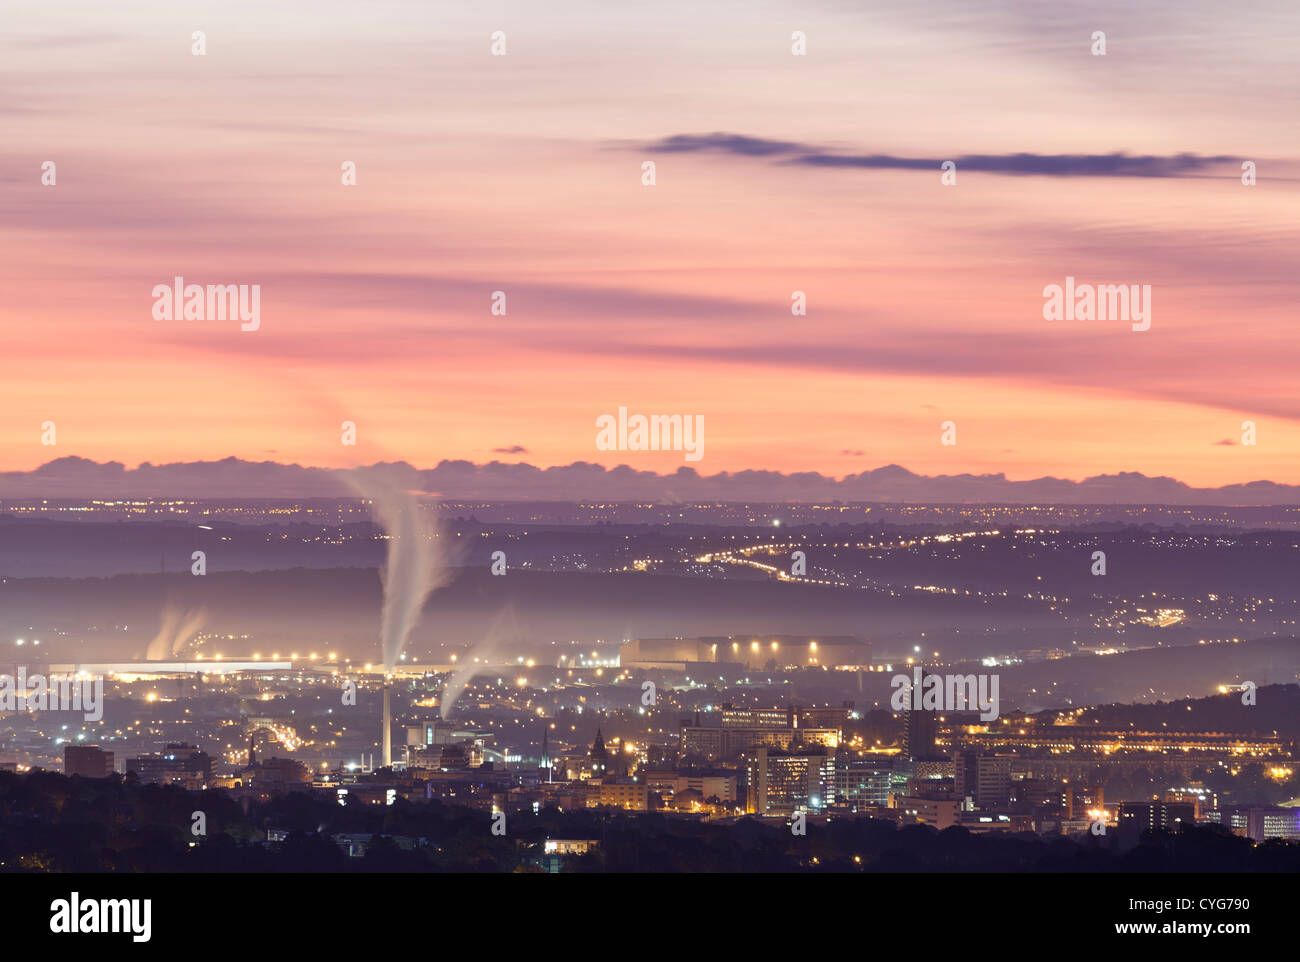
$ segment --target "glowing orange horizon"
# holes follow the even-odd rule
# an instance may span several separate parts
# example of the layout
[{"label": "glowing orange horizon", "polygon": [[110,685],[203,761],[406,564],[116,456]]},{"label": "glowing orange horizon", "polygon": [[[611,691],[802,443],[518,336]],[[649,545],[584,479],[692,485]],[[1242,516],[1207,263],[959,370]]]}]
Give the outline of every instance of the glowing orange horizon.
[{"label": "glowing orange horizon", "polygon": [[[1294,389],[1300,224],[1300,129],[1278,122],[1271,104],[1290,97],[1286,78],[1251,70],[1288,54],[1279,25],[1258,24],[1245,61],[1218,63],[1213,85],[1174,48],[1142,47],[1149,61],[1093,58],[1067,36],[1008,52],[995,24],[868,20],[828,11],[804,13],[810,53],[801,59],[756,27],[669,3],[661,15],[690,29],[642,32],[629,12],[600,10],[619,30],[523,11],[491,25],[469,10],[411,15],[409,44],[393,45],[391,24],[356,19],[342,3],[308,22],[267,11],[210,11],[207,55],[192,56],[185,15],[158,4],[123,29],[114,13],[86,3],[82,42],[64,43],[65,19],[37,9],[25,14],[8,59],[17,94],[0,160],[0,287],[0,471],[29,470],[65,454],[132,465],[238,457],[332,468],[392,457],[426,468],[444,459],[524,461],[542,467],[582,461],[655,470],[819,472],[836,478],[895,462],[921,475],[1002,473],[1012,480],[1138,472],[1207,487],[1258,480],[1300,484],[1300,397]],[[1131,154],[1231,158],[1190,176],[1023,176],[958,169],[956,186],[943,186],[939,170],[819,165],[744,146],[674,151],[662,138],[722,129],[827,155],[922,157]],[[1135,334],[1125,322],[1043,320],[1043,288],[1067,278],[1153,287],[1152,329]],[[704,458],[688,465],[678,453],[598,450],[595,419],[618,408],[705,417]],[[197,285],[260,285],[260,328],[246,333],[233,320],[155,320],[151,290],[180,276]],[[1128,10],[1110,28],[1134,43],[1156,29]],[[863,77],[858,48],[869,40],[889,95]],[[1243,144],[1259,164],[1259,184],[1245,187],[1236,173]],[[1173,121],[1191,97],[1197,99],[1196,139]],[[492,29],[512,37],[508,57],[489,54]],[[357,422],[357,447],[339,445],[340,421]],[[940,445],[942,422],[956,422],[958,444]],[[57,163],[57,185],[40,183],[45,160]],[[58,445],[41,445],[44,422],[57,424]],[[807,316],[791,314],[793,292],[807,296]],[[343,162],[356,163],[356,186],[341,182]],[[641,184],[644,161],[656,163],[655,186]],[[1256,425],[1257,444],[1241,444],[1245,421]],[[492,313],[495,291],[506,293],[506,314]]]}]

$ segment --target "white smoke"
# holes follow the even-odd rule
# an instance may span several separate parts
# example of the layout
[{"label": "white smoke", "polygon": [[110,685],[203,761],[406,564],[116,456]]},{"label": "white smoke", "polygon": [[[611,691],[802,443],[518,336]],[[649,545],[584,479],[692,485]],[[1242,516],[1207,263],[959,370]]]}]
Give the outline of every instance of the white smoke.
[{"label": "white smoke", "polygon": [[171,650],[171,657],[176,658],[191,647],[199,631],[206,620],[206,609],[199,609],[198,611],[189,613],[183,618],[172,643]]},{"label": "white smoke", "polygon": [[521,630],[512,604],[507,606],[494,617],[483,640],[471,647],[464,657],[463,661],[451,675],[443,687],[440,699],[440,713],[443,720],[448,720],[453,705],[475,675],[496,670],[502,662],[507,661],[511,652],[518,649],[521,639]]},{"label": "white smoke", "polygon": [[369,500],[372,519],[382,527],[388,539],[385,563],[380,572],[384,593],[381,624],[382,659],[385,672],[390,674],[401,655],[410,632],[419,621],[425,601],[432,592],[450,581],[451,572],[435,518],[421,512],[416,496],[398,483],[396,470],[387,472],[378,466],[370,469],[344,472],[344,476],[359,494]]},{"label": "white smoke", "polygon": [[160,616],[160,627],[157,633],[147,646],[145,656],[147,660],[164,660],[177,657],[181,651],[191,645],[207,618],[207,609],[189,610],[183,611],[168,603],[163,609]]}]

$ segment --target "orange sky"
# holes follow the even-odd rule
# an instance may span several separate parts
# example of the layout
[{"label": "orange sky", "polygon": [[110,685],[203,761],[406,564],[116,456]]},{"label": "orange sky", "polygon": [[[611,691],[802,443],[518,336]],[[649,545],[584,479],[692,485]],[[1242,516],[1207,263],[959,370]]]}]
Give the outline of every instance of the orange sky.
[{"label": "orange sky", "polygon": [[[704,473],[756,468],[845,474],[893,462],[920,473],[1003,472],[1015,479],[1136,471],[1208,486],[1258,479],[1300,484],[1300,394],[1295,388],[1300,206],[1296,77],[1282,39],[1300,17],[1272,7],[1229,14],[1192,2],[1161,22],[1119,5],[1044,18],[1009,3],[985,19],[847,13],[830,4],[743,20],[677,3],[620,11],[583,3],[556,13],[514,4],[433,14],[423,4],[325,5],[140,5],[123,14],[88,3],[72,17],[29,8],[0,42],[6,134],[0,152],[0,470],[29,469],[63,454],[134,463],[237,457],[339,466],[373,455],[429,466],[444,458],[525,460],[543,466],[583,460],[673,471],[682,454],[597,451],[595,418],[618,410],[705,416]],[[807,153],[928,159],[1113,154],[1227,158],[1182,177],[1027,175],[960,170],[951,188],[931,169],[820,166],[798,160]],[[1084,282],[1152,285],[1153,328],[1137,334],[1123,321],[1043,321],[1043,288],[1070,275]],[[151,289],[179,274],[191,283],[261,285],[261,330],[243,334],[235,322],[153,320]],[[662,138],[719,131],[799,146],[784,153],[663,149]],[[339,445],[341,420],[358,422],[359,448]],[[1108,29],[1108,56],[1089,55],[1091,30]],[[809,56],[790,56],[793,29],[809,33]],[[1258,185],[1240,184],[1240,159],[1258,162]],[[508,56],[490,56],[491,31],[507,31]],[[1258,424],[1258,445],[1237,444],[1244,419]],[[939,445],[941,421],[957,422],[957,446]],[[790,315],[792,291],[807,293],[808,316]],[[489,313],[494,290],[507,292],[508,316]],[[357,163],[357,186],[340,184],[342,161]],[[194,29],[207,32],[207,55],[190,54]],[[57,185],[40,184],[43,161],[57,162]],[[642,161],[657,163],[657,185],[641,185]],[[57,446],[40,444],[44,421],[57,423]]]}]

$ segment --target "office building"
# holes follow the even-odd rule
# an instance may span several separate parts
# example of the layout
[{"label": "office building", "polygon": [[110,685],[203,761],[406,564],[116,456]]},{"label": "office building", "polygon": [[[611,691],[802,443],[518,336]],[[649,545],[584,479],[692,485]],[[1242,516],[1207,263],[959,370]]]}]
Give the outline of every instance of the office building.
[{"label": "office building", "polygon": [[67,745],[64,749],[64,759],[65,773],[69,776],[78,776],[88,778],[104,778],[114,773],[114,752],[104,751],[98,746]]},{"label": "office building", "polygon": [[787,815],[799,810],[819,810],[826,806],[827,788],[827,762],[830,757],[824,749],[785,751],[760,745],[747,755],[745,760],[746,782],[746,811],[757,815]]},{"label": "office building", "polygon": [[206,753],[189,744],[167,744],[163,752],[127,759],[126,768],[128,775],[133,774],[142,782],[151,782],[161,784],[179,784],[190,790],[205,790],[212,781],[212,761]]}]

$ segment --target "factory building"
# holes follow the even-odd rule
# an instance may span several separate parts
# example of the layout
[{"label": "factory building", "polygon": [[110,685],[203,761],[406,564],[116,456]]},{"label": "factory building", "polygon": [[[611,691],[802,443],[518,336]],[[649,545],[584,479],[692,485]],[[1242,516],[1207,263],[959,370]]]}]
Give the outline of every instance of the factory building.
[{"label": "factory building", "polygon": [[620,648],[620,667],[685,671],[698,664],[720,664],[735,665],[754,670],[790,670],[804,668],[869,668],[871,663],[871,644],[850,636],[732,635],[719,637],[639,639],[627,642]]}]

